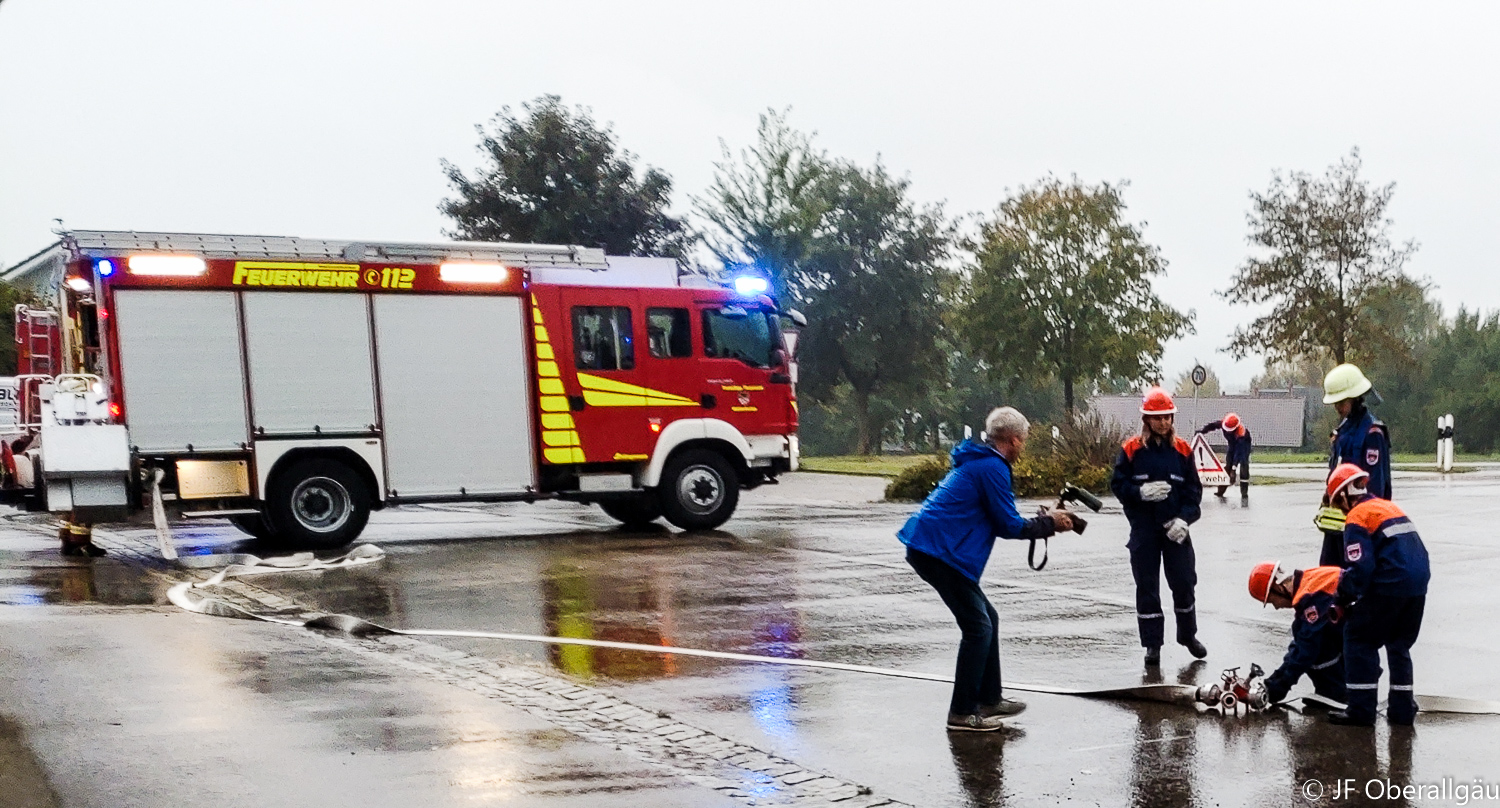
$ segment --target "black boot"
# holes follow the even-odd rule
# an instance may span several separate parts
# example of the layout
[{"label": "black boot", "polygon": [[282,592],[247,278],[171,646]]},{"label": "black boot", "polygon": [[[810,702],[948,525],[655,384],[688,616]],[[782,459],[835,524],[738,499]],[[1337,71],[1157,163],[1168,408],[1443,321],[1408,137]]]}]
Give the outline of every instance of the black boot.
[{"label": "black boot", "polygon": [[1160,667],[1161,650],[1160,646],[1147,646],[1144,661],[1146,666],[1151,667]]},{"label": "black boot", "polygon": [[1195,659],[1204,659],[1208,653],[1206,647],[1199,641],[1195,638],[1186,642],[1182,643],[1190,652]]}]

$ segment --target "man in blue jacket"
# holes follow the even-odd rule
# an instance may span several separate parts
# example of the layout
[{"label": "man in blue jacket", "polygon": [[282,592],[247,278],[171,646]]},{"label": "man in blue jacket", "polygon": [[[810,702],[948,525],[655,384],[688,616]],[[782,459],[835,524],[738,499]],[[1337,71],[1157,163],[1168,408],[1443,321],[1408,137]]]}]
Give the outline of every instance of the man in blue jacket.
[{"label": "man in blue jacket", "polygon": [[1019,515],[1014,502],[1011,466],[1023,451],[1029,428],[1026,418],[1012,407],[994,409],[986,419],[984,442],[966,441],[952,450],[953,468],[899,531],[898,537],[907,547],[907,560],[920,577],[934,588],[953,614],[962,633],[947,724],[949,730],[992,731],[1001,728],[1003,719],[1025,710],[1025,703],[1003,698],[997,628],[999,616],[978,585],[997,536],[1010,539],[1037,539],[1072,529],[1074,523],[1067,511],[1058,509],[1026,520]]}]

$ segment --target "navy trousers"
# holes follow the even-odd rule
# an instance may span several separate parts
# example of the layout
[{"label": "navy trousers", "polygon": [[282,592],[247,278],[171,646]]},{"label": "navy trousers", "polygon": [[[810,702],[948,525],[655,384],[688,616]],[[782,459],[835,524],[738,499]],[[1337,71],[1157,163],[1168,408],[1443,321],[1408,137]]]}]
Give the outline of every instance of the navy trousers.
[{"label": "navy trousers", "polygon": [[1390,670],[1390,688],[1387,717],[1391,724],[1408,725],[1413,723],[1416,711],[1413,689],[1413,665],[1409,651],[1419,635],[1425,604],[1425,596],[1399,597],[1371,594],[1361,598],[1353,607],[1344,629],[1345,678],[1348,691],[1347,712],[1350,717],[1362,721],[1373,721],[1376,713],[1378,683],[1382,672],[1378,652],[1384,646]]},{"label": "navy trousers", "polygon": [[1343,566],[1345,550],[1344,537],[1342,532],[1323,531],[1323,541],[1319,561],[1319,566]]},{"label": "navy trousers", "polygon": [[1143,647],[1163,646],[1165,619],[1160,598],[1160,578],[1163,568],[1172,597],[1175,617],[1177,643],[1184,644],[1196,638],[1197,629],[1194,588],[1196,584],[1195,555],[1190,538],[1180,545],[1171,541],[1162,532],[1159,536],[1132,537],[1129,547],[1131,567],[1136,587],[1136,604],[1140,639]]},{"label": "navy trousers", "polygon": [[1346,702],[1347,698],[1343,654],[1343,633],[1340,626],[1333,626],[1322,631],[1319,640],[1318,654],[1315,661],[1308,671],[1308,676],[1318,695],[1340,702]]},{"label": "navy trousers", "polygon": [[935,589],[954,616],[962,633],[956,665],[950,713],[961,715],[978,714],[980,705],[991,706],[1001,702],[1002,693],[998,635],[998,615],[977,584],[949,564],[919,551],[908,548],[906,559],[919,576]]}]

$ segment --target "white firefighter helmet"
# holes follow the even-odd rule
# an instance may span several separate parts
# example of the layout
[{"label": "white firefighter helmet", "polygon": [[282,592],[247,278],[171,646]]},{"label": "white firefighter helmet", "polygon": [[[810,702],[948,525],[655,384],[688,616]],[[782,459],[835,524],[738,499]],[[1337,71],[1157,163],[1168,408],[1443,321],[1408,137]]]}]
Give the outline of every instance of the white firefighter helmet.
[{"label": "white firefighter helmet", "polygon": [[1323,401],[1326,405],[1363,395],[1372,389],[1372,385],[1357,366],[1349,363],[1337,365],[1328,373],[1324,381],[1325,395]]}]

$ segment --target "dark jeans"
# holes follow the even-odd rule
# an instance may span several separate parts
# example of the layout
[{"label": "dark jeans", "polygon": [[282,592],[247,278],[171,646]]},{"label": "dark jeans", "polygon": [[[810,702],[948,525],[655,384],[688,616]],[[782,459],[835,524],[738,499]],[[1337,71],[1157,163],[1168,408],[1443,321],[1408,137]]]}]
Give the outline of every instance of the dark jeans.
[{"label": "dark jeans", "polygon": [[962,633],[956,665],[954,687],[949,710],[953,714],[970,715],[978,713],[981,705],[989,706],[1000,703],[1002,694],[997,627],[998,615],[977,584],[947,563],[921,552],[908,548],[906,559],[919,576],[935,589],[954,616]]},{"label": "dark jeans", "polygon": [[1136,602],[1139,636],[1143,647],[1159,647],[1163,645],[1165,621],[1160,595],[1160,581],[1163,568],[1173,601],[1177,642],[1184,645],[1196,638],[1197,628],[1195,605],[1195,553],[1190,539],[1181,544],[1174,543],[1161,534],[1133,537],[1129,546],[1131,568],[1136,588]]},{"label": "dark jeans", "polygon": [[1372,722],[1376,713],[1378,683],[1381,673],[1378,649],[1384,646],[1390,670],[1390,690],[1387,713],[1388,721],[1397,724],[1411,724],[1417,710],[1412,689],[1414,673],[1410,650],[1418,637],[1425,607],[1425,596],[1400,597],[1371,594],[1362,597],[1353,607],[1344,629],[1346,687],[1348,691],[1348,713],[1350,717]]}]

